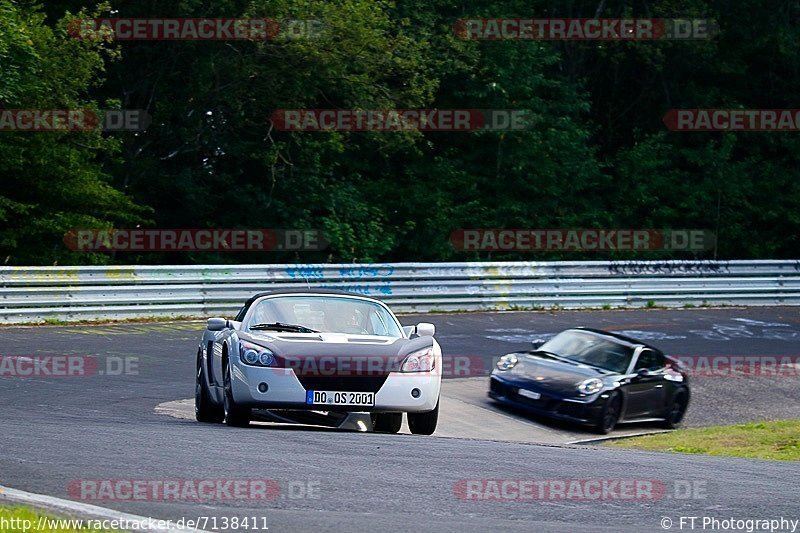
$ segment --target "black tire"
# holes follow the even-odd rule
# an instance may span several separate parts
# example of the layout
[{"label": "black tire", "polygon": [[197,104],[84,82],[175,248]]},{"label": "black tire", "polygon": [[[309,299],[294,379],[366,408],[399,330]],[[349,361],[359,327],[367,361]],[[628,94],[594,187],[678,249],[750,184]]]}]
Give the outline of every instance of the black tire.
[{"label": "black tire", "polygon": [[226,361],[223,368],[224,400],[223,408],[224,414],[224,421],[226,425],[236,427],[247,427],[250,423],[251,409],[239,406],[235,402],[232,396],[232,387],[230,375],[229,363]]},{"label": "black tire", "polygon": [[408,413],[407,416],[409,428],[412,434],[425,435],[430,435],[434,433],[437,427],[439,411],[439,401],[437,400],[436,406],[432,411],[424,413]]},{"label": "black tire", "polygon": [[205,423],[221,423],[224,418],[224,412],[222,407],[213,403],[210,398],[209,392],[205,382],[204,371],[202,363],[200,359],[198,359],[196,378],[195,401],[195,416],[197,421]]},{"label": "black tire", "polygon": [[397,433],[400,431],[402,424],[402,413],[373,413],[371,415],[374,432],[389,433]]},{"label": "black tire", "polygon": [[665,414],[665,418],[661,426],[668,429],[674,429],[680,426],[687,408],[688,400],[687,394],[681,391],[675,394],[669,407]]},{"label": "black tire", "polygon": [[607,401],[594,427],[593,428],[596,433],[605,435],[611,432],[614,428],[619,420],[621,413],[622,400],[619,394],[613,394]]}]

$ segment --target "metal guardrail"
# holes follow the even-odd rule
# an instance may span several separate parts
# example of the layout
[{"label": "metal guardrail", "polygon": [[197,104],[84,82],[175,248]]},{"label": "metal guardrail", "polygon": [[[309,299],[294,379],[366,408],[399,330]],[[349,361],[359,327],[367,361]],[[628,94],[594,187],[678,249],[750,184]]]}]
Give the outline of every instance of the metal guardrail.
[{"label": "metal guardrail", "polygon": [[381,298],[399,312],[502,310],[557,307],[566,308],[711,305],[800,305],[800,260],[765,260],[757,261],[609,261],[460,263],[173,266],[13,267],[0,267],[0,323],[21,323],[54,320],[68,321],[166,317],[232,316],[246,298],[259,291],[289,288],[336,288]]}]

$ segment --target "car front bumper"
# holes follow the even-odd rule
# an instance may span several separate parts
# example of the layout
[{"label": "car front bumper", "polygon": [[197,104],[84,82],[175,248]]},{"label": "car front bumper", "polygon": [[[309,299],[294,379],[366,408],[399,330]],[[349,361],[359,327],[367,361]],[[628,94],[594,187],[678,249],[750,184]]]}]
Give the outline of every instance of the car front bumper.
[{"label": "car front bumper", "polygon": [[[594,424],[601,415],[609,393],[603,392],[592,397],[582,398],[567,398],[550,393],[545,390],[536,389],[525,383],[504,379],[496,375],[491,375],[490,382],[489,397],[502,403],[543,416],[583,424]],[[538,392],[542,396],[536,400],[518,394],[521,388],[527,390]]]},{"label": "car front bumper", "polygon": [[[245,407],[265,409],[284,409],[340,411],[401,412],[428,412],[435,408],[439,398],[441,378],[438,373],[411,373],[391,372],[387,376],[375,377],[350,377],[343,379],[319,377],[312,380],[304,379],[306,387],[291,368],[272,368],[249,366],[237,361],[232,364],[231,382],[233,398],[236,403]],[[306,403],[307,390],[323,390],[349,392],[375,392],[375,405],[371,407],[359,406],[344,406],[310,405]],[[262,384],[266,384],[267,388],[266,392],[261,392],[258,386]],[[416,399],[411,395],[414,389],[419,389],[419,395]],[[341,380],[351,385],[342,385]]]}]

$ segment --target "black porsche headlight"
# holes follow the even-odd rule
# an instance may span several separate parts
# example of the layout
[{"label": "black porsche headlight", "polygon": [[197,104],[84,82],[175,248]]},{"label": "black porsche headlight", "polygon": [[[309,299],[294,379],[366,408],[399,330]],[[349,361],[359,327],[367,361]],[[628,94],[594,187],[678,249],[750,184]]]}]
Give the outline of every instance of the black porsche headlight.
[{"label": "black porsche headlight", "polygon": [[500,357],[496,364],[496,366],[498,369],[503,371],[512,369],[518,362],[518,357],[514,354],[507,354]]},{"label": "black porsche headlight", "polygon": [[269,367],[274,363],[275,359],[273,352],[266,348],[244,341],[240,341],[240,360],[247,365]]},{"label": "black porsche headlight", "polygon": [[590,395],[600,391],[603,387],[603,382],[598,378],[591,378],[585,380],[578,384],[577,388],[579,392],[583,394]]}]

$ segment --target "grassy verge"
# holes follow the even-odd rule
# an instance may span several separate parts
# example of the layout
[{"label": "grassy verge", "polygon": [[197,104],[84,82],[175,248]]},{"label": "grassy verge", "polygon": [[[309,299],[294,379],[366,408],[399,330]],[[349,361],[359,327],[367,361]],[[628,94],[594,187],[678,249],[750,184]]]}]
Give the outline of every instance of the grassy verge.
[{"label": "grassy verge", "polygon": [[9,506],[0,504],[0,531],[26,533],[35,531],[39,533],[110,533],[114,530],[93,529],[86,527],[79,530],[77,519],[64,519],[40,512],[30,507],[18,506]]},{"label": "grassy verge", "polygon": [[677,452],[764,459],[796,461],[800,460],[800,420],[779,421],[701,428],[681,429],[674,432],[623,439],[609,442],[608,446],[632,448],[652,451]]}]

